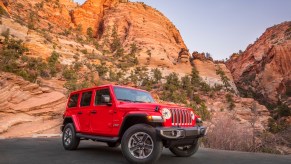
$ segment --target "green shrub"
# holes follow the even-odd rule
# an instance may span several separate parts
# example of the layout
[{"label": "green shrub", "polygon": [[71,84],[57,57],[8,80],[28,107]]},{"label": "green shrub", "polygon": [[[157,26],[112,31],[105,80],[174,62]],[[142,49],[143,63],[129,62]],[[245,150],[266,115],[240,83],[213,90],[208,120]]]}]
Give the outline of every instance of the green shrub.
[{"label": "green shrub", "polygon": [[70,92],[82,89],[87,88],[89,87],[89,83],[87,81],[77,82],[77,80],[73,79],[72,80],[68,80],[64,85],[65,88],[68,89],[68,93],[70,93]]},{"label": "green shrub", "polygon": [[101,62],[101,64],[97,65],[93,65],[98,73],[100,77],[104,77],[108,71],[109,70],[108,67],[107,67],[105,62]]},{"label": "green shrub", "polygon": [[98,51],[100,47],[99,43],[95,40],[93,40],[93,44]]},{"label": "green shrub", "polygon": [[117,28],[115,25],[112,30],[112,36],[111,34],[112,40],[110,47],[112,52],[116,51],[117,50],[122,49],[122,45],[119,37],[117,32]]},{"label": "green shrub", "polygon": [[291,81],[290,81],[286,83],[286,92],[285,93],[287,97],[291,97]]},{"label": "green shrub", "polygon": [[44,1],[40,2],[35,4],[35,8],[39,9],[43,9],[44,5]]},{"label": "green shrub", "polygon": [[151,51],[152,50],[147,50],[146,52],[149,57],[150,59],[152,54]]},{"label": "green shrub", "polygon": [[138,80],[139,78],[137,74],[132,70],[128,78],[129,80],[130,78],[130,81],[136,85],[137,85]]},{"label": "green shrub", "polygon": [[115,54],[116,57],[118,58],[124,56],[124,49],[122,48],[118,48]]},{"label": "green shrub", "polygon": [[233,95],[229,93],[225,95],[225,97],[228,103],[228,106],[229,110],[233,110],[235,107],[236,106],[233,99]]},{"label": "green shrub", "polygon": [[138,50],[138,48],[136,44],[134,43],[133,42],[130,46],[130,55],[135,56]]},{"label": "green shrub", "polygon": [[289,27],[285,32],[285,36],[287,40],[290,40],[291,38],[291,26],[289,26]]},{"label": "green shrub", "polygon": [[288,125],[285,121],[285,120],[278,121],[278,120],[276,121],[275,119],[271,118],[268,120],[268,124],[269,130],[271,133],[276,133],[280,132],[284,130],[288,127]]},{"label": "green shrub", "polygon": [[155,83],[156,83],[160,82],[163,77],[162,74],[162,72],[157,68],[153,69],[151,71],[153,74],[153,78]]},{"label": "green shrub", "polygon": [[176,73],[173,73],[169,74],[169,75],[165,77],[166,81],[166,83],[164,85],[164,89],[167,90],[173,91],[178,90],[178,89],[180,85],[180,81],[178,77],[178,74]]},{"label": "green shrub", "polygon": [[90,28],[87,28],[87,35],[89,38],[93,38],[94,37],[93,32],[93,31],[92,27],[88,27]]},{"label": "green shrub", "polygon": [[291,116],[291,109],[285,104],[280,104],[277,108],[277,110],[276,110],[279,116],[279,118],[284,117],[286,117]]},{"label": "green shrub", "polygon": [[202,104],[205,102],[198,96],[200,95],[194,95],[193,97],[193,101],[197,104]]},{"label": "green shrub", "polygon": [[76,28],[75,30],[80,34],[82,33],[83,29],[82,25],[80,23]]},{"label": "green shrub", "polygon": [[88,53],[87,49],[84,49],[80,51],[84,54],[88,54]]},{"label": "green shrub", "polygon": [[60,55],[60,54],[55,51],[53,51],[50,57],[47,58],[49,70],[50,70],[50,74],[53,76],[55,76],[58,71],[57,68],[57,64],[59,64],[59,60],[58,62]]},{"label": "green shrub", "polygon": [[98,59],[99,57],[99,55],[92,53],[88,54],[85,55],[87,59],[94,60],[94,59]]},{"label": "green shrub", "polygon": [[8,28],[7,30],[2,32],[1,34],[4,38],[5,36],[5,40],[9,39],[10,35],[10,29]]},{"label": "green shrub", "polygon": [[206,106],[205,103],[202,103],[200,107],[193,111],[197,111],[195,112],[204,120],[209,120],[211,117],[211,115]]},{"label": "green shrub", "polygon": [[0,52],[0,69],[1,67],[3,71],[14,72],[15,72],[16,69],[18,69],[18,65],[17,60],[28,50],[24,45],[22,41],[20,40],[9,39],[9,35],[7,35],[4,42]]},{"label": "green shrub", "polygon": [[83,65],[83,63],[81,62],[76,62],[73,64],[73,68],[75,72],[81,71],[80,70]]},{"label": "green shrub", "polygon": [[68,93],[72,91],[74,91],[78,89],[77,82],[77,80],[70,80],[68,81],[64,84],[64,86],[67,90],[68,88]]},{"label": "green shrub", "polygon": [[226,75],[224,71],[223,71],[221,67],[218,67],[217,71],[216,69],[216,74],[219,75],[223,83],[225,88],[227,91],[231,91],[232,89],[230,84],[230,80]]},{"label": "green shrub", "polygon": [[77,80],[77,75],[75,71],[75,70],[68,68],[64,69],[64,70],[62,74],[63,77],[67,80]]},{"label": "green shrub", "polygon": [[[70,29],[63,29],[65,30],[61,33],[59,34],[66,36],[70,35],[72,31],[72,28],[68,28]],[[49,31],[50,31],[50,30],[49,29]]]},{"label": "green shrub", "polygon": [[4,16],[8,16],[9,15],[6,11],[1,5],[0,8],[0,17]]}]

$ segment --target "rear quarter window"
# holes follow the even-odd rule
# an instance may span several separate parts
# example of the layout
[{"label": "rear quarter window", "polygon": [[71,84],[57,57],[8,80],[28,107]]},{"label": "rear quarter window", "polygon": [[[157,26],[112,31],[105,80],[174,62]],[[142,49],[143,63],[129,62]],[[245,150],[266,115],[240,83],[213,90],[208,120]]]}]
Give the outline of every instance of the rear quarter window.
[{"label": "rear quarter window", "polygon": [[70,96],[68,103],[68,107],[70,108],[77,107],[78,103],[79,94],[74,94]]}]

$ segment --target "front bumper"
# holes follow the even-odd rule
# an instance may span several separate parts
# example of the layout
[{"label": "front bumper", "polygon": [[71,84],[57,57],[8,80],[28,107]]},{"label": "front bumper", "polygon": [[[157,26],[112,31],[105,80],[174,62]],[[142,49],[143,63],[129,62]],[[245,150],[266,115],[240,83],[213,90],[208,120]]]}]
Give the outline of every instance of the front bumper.
[{"label": "front bumper", "polygon": [[163,127],[157,127],[156,130],[158,135],[162,138],[168,140],[173,140],[185,138],[187,139],[194,138],[199,138],[205,136],[207,132],[207,128],[202,126],[197,126],[193,127],[169,127],[171,128]]}]

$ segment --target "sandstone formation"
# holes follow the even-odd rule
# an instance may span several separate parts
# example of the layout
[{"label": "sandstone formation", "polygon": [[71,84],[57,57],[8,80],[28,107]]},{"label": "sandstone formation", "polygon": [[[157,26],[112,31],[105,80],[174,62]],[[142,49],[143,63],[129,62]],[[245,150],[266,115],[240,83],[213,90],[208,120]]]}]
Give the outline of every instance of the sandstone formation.
[{"label": "sandstone formation", "polygon": [[[63,31],[64,29],[68,29],[73,26],[71,19],[70,11],[78,5],[70,0],[47,1],[39,0],[29,1],[31,0],[15,0],[17,1],[8,0],[9,5],[8,6],[9,11],[13,18],[21,23],[27,23],[30,28],[33,29],[35,28],[46,29],[50,31],[54,31],[58,33]],[[22,21],[25,20],[25,22]]]},{"label": "sandstone formation", "polygon": [[189,61],[190,56],[189,55],[189,50],[188,50],[184,48],[183,47],[179,53],[178,57],[178,61],[176,62],[181,63],[188,63]]},{"label": "sandstone formation", "polygon": [[188,63],[177,63],[181,49],[187,49],[187,48],[179,32],[169,19],[164,16],[163,14],[149,6],[148,6],[143,3],[121,3],[113,8],[106,10],[104,16],[102,23],[99,28],[99,35],[103,40],[108,31],[110,32],[115,27],[122,42],[123,47],[129,47],[130,44],[134,43],[139,47],[140,51],[138,57],[140,64],[147,64],[150,59],[149,67],[157,66],[163,68],[167,68],[168,70],[183,74],[191,72],[191,68]]},{"label": "sandstone formation", "polygon": [[227,66],[230,70],[233,76],[235,82],[238,88],[246,95],[252,95],[264,102],[272,104],[275,104],[279,101],[287,101],[288,104],[291,105],[291,59],[291,22],[284,22],[284,23],[277,25],[267,29],[264,33],[255,43],[248,46],[248,47],[242,55],[232,57],[228,62],[227,60]]},{"label": "sandstone formation", "polygon": [[120,0],[87,0],[84,4],[76,9],[72,12],[72,19],[73,23],[77,26],[81,24],[83,33],[87,33],[86,32],[88,28],[92,28],[95,36],[97,35],[97,30],[98,32],[100,22],[101,22],[104,15],[104,10],[113,6],[120,2],[118,1]]},{"label": "sandstone formation", "polygon": [[199,73],[199,76],[208,84],[212,87],[213,87],[216,85],[224,85],[221,78],[216,72],[220,67],[224,73],[225,73],[229,80],[231,87],[235,92],[236,93],[238,93],[235,83],[230,72],[226,67],[224,63],[219,63],[217,64],[210,60],[198,59],[194,59],[192,62],[192,63],[195,67]]},{"label": "sandstone formation", "polygon": [[42,87],[37,84],[26,81],[19,77],[9,73],[0,72],[0,138],[19,137],[30,137],[34,134],[51,133],[59,133],[59,126],[61,123],[61,116],[65,108],[66,96],[62,93],[54,90],[54,88]]},{"label": "sandstone formation", "polygon": [[[261,106],[258,102],[251,98],[242,98],[238,96],[234,96],[234,100],[235,108],[233,111],[229,111],[228,108],[228,103],[226,99],[225,98],[225,93],[221,93],[217,94],[211,98],[210,98],[206,96],[202,96],[202,98],[206,100],[206,104],[209,110],[211,111],[212,115],[212,121],[218,119],[222,115],[230,116],[246,127],[251,129],[253,125],[255,129],[255,130],[259,132],[262,132],[268,129],[268,120],[270,117],[270,113],[266,107],[262,105]],[[254,125],[251,124],[254,123]]]}]

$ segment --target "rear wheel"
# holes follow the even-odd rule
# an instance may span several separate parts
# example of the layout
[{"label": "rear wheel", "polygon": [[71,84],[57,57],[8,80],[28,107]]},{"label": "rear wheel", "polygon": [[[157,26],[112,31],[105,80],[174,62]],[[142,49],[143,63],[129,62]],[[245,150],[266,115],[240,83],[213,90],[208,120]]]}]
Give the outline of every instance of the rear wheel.
[{"label": "rear wheel", "polygon": [[196,139],[192,145],[175,146],[169,148],[172,153],[179,157],[189,157],[196,153],[198,149],[200,144],[198,143],[200,143],[198,139],[197,140]]},{"label": "rear wheel", "polygon": [[74,126],[72,123],[69,123],[65,125],[63,132],[62,139],[63,147],[67,150],[76,150],[78,147],[80,140],[81,139],[77,137],[76,134]]},{"label": "rear wheel", "polygon": [[160,156],[163,149],[163,145],[161,141],[156,136],[155,129],[152,127],[148,125],[144,124],[138,124],[129,128],[125,133],[122,138],[121,146],[123,155],[124,155],[127,160],[131,163],[153,163],[157,160],[158,160]]}]

